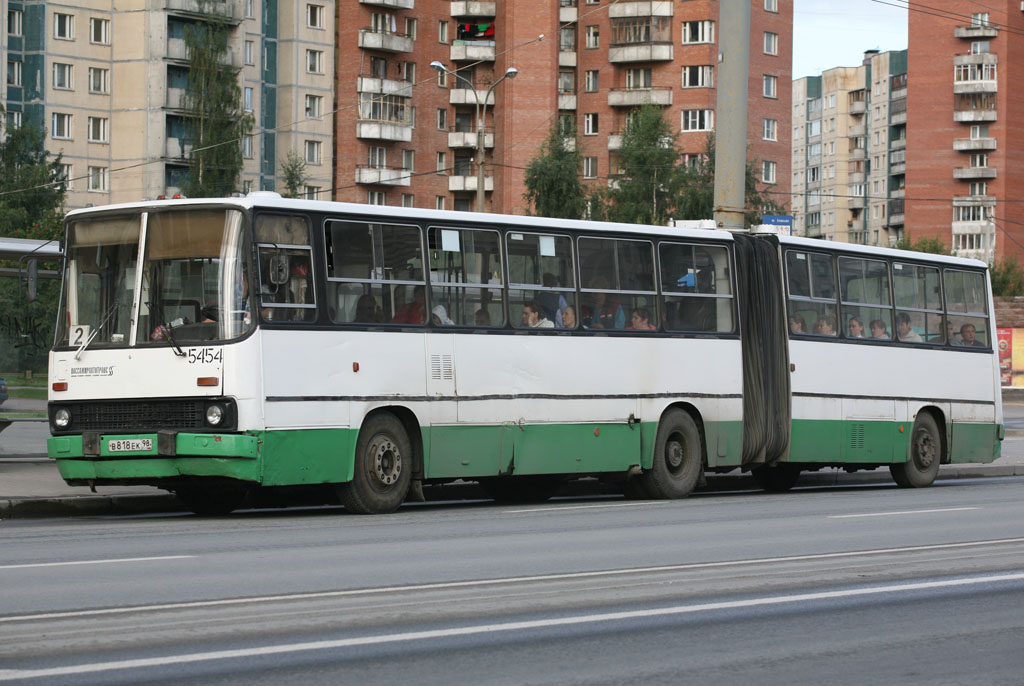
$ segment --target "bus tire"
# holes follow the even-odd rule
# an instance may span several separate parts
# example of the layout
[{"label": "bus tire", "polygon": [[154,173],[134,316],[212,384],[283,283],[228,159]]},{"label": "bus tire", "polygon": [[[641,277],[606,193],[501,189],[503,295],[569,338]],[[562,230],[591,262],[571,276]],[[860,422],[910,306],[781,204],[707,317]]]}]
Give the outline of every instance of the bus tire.
[{"label": "bus tire", "polygon": [[890,472],[895,482],[902,488],[918,488],[930,486],[937,476],[942,458],[942,443],[937,423],[930,413],[920,412],[915,422],[910,439],[910,454],[907,461],[890,465]]},{"label": "bus tire", "polygon": [[404,426],[398,418],[388,412],[371,416],[365,423],[360,432],[354,457],[354,467],[352,480],[339,486],[338,496],[346,510],[360,514],[380,514],[394,512],[404,501],[410,488],[413,463],[412,446]]},{"label": "bus tire", "polygon": [[174,492],[177,498],[189,511],[201,516],[221,516],[229,514],[243,505],[248,494],[248,490],[242,487],[219,484],[215,485],[207,484],[194,484],[176,488]]},{"label": "bus tire", "polygon": [[800,469],[794,465],[787,463],[778,463],[774,465],[762,465],[751,470],[751,475],[759,487],[766,491],[775,492],[785,492],[791,490],[796,484],[800,475]]},{"label": "bus tire", "polygon": [[659,425],[656,437],[652,468],[643,474],[644,488],[652,498],[673,499],[686,497],[693,491],[700,476],[703,465],[703,451],[700,431],[696,423],[688,413],[678,409],[671,409],[664,415]]}]

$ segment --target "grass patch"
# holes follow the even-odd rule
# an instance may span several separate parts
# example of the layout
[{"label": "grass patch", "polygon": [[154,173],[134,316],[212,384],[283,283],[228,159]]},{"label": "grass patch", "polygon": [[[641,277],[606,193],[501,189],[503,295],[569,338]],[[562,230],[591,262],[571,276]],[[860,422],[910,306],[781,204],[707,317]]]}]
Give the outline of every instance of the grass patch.
[{"label": "grass patch", "polygon": [[9,398],[34,399],[47,400],[47,389],[43,387],[41,388],[9,388]]},{"label": "grass patch", "polygon": [[47,375],[44,373],[35,374],[30,378],[26,379],[21,373],[8,373],[0,372],[0,378],[4,378],[9,386],[23,386],[35,388],[47,388]]},{"label": "grass patch", "polygon": [[6,413],[0,412],[0,419],[11,419],[34,418],[45,418],[48,416],[44,413],[33,413],[29,412],[11,413]]}]

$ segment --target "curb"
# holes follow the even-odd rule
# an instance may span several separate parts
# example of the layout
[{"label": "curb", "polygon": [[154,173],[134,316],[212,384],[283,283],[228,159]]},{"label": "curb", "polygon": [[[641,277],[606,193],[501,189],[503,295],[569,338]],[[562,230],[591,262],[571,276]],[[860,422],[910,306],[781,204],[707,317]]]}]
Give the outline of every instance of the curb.
[{"label": "curb", "polygon": [[[127,494],[104,496],[91,495],[45,498],[14,498],[0,499],[0,519],[58,518],[80,516],[122,516],[126,515],[180,513],[187,512],[172,493],[160,494]],[[837,469],[802,474],[796,488],[843,486],[875,484],[895,486],[887,468],[849,473]],[[974,479],[1024,476],[1024,465],[987,465],[943,466],[936,480]],[[425,500],[429,502],[457,500],[487,499],[475,482],[465,482],[438,486],[424,486]],[[750,474],[707,475],[707,485],[698,489],[697,493],[759,489]],[[596,481],[590,484],[575,483],[564,489],[561,495],[580,496],[615,493]]]}]

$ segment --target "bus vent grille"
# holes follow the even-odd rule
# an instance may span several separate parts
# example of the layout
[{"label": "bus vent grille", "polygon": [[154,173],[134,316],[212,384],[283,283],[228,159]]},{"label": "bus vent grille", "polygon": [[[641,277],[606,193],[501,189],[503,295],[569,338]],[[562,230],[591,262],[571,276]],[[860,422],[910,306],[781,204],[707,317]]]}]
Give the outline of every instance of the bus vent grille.
[{"label": "bus vent grille", "polygon": [[451,355],[431,355],[431,380],[454,380],[453,359]]},{"label": "bus vent grille", "polygon": [[204,404],[202,400],[190,399],[155,401],[136,400],[128,401],[104,401],[83,403],[72,410],[73,425],[68,429],[74,431],[99,431],[103,432],[136,430],[147,431],[162,429],[197,429],[204,428]]},{"label": "bus vent grille", "polygon": [[850,425],[850,445],[851,449],[863,449],[865,445],[865,425],[860,423],[854,423]]}]

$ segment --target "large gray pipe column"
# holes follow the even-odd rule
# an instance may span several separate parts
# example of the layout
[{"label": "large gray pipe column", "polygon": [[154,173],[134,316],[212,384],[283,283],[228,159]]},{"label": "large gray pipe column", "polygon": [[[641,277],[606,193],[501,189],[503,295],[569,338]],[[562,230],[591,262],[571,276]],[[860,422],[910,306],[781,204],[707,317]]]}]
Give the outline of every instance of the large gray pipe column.
[{"label": "large gray pipe column", "polygon": [[715,126],[715,155],[714,220],[719,229],[744,230],[746,156],[751,4],[750,0],[721,0],[719,16],[717,91]]}]

